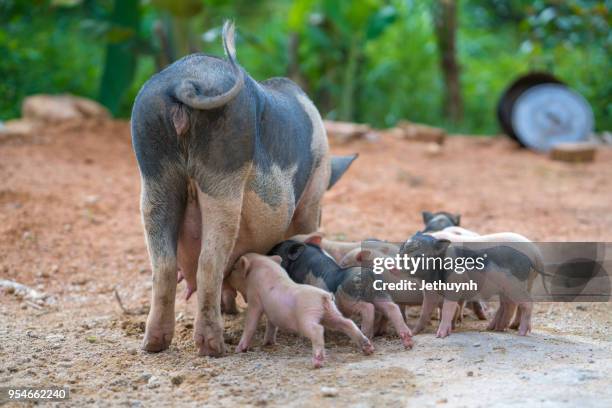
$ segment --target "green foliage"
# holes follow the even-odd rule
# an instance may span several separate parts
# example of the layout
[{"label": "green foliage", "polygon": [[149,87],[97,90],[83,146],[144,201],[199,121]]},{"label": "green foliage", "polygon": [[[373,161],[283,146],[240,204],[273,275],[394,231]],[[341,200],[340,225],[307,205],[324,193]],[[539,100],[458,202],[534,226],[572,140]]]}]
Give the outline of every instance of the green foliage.
[{"label": "green foliage", "polygon": [[597,129],[612,129],[612,85],[610,81],[612,40],[610,29],[611,1],[577,0],[460,0],[459,5],[458,58],[460,65],[465,118],[461,124],[444,123],[442,112],[443,85],[431,17],[431,1],[399,0],[263,0],[117,0],[124,6],[133,6],[124,12],[125,21],[113,14],[115,0],[0,0],[0,103],[0,119],[17,116],[23,96],[39,92],[55,93],[68,92],[100,99],[119,116],[128,118],[134,97],[144,82],[163,65],[163,43],[155,30],[161,26],[166,30],[173,59],[195,50],[221,56],[220,29],[225,17],[235,19],[238,29],[238,61],[257,79],[287,75],[290,61],[290,36],[299,39],[297,51],[298,73],[308,93],[326,117],[366,122],[378,127],[392,126],[402,119],[444,126],[456,132],[493,134],[498,132],[495,110],[499,96],[512,79],[532,69],[549,70],[583,95],[594,107]]},{"label": "green foliage", "polygon": [[80,22],[71,9],[51,6],[48,1],[0,1],[0,79],[0,119],[6,119],[20,116],[20,105],[25,96],[36,93],[72,93],[95,98],[102,65],[103,51],[98,42],[83,32]]}]

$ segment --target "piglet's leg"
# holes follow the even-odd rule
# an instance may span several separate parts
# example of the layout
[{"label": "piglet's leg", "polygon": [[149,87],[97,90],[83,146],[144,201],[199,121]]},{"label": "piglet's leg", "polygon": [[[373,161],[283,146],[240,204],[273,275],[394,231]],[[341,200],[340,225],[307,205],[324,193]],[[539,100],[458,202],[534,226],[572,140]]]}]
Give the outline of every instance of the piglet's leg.
[{"label": "piglet's leg", "polygon": [[453,318],[452,325],[452,329],[454,330],[458,325],[458,324],[463,322],[463,320],[465,301],[461,299],[458,303],[458,307]]},{"label": "piglet's leg", "polygon": [[264,339],[264,345],[273,345],[276,343],[276,339],[277,327],[273,325],[269,319],[268,317]]},{"label": "piglet's leg", "polygon": [[361,348],[364,354],[369,355],[374,351],[374,348],[370,341],[358,328],[353,321],[342,316],[333,303],[331,303],[326,309],[322,321],[323,325],[333,330],[339,331],[344,333],[351,338],[351,339],[357,346]]},{"label": "piglet's leg", "polygon": [[399,336],[400,337],[405,348],[412,348],[413,344],[412,338],[412,334],[402,317],[399,307],[391,301],[387,300],[374,300],[374,306],[389,320],[390,320]]},{"label": "piglet's leg", "polygon": [[487,320],[486,307],[487,306],[483,303],[485,302],[478,301],[474,301],[472,302],[468,302],[468,307],[472,309],[474,313],[479,320]]},{"label": "piglet's leg", "polygon": [[504,313],[504,305],[502,301],[500,299],[500,303],[498,308],[493,318],[489,323],[487,327],[487,330],[494,330],[503,313]]},{"label": "piglet's leg", "polygon": [[354,306],[361,317],[362,332],[369,338],[373,338],[374,334],[375,309],[373,305],[366,302],[360,301]]},{"label": "piglet's leg", "polygon": [[245,327],[240,341],[236,349],[236,352],[246,352],[250,347],[251,342],[256,331],[258,323],[263,311],[260,305],[256,304],[253,301],[248,307],[246,316]]},{"label": "piglet's leg", "polygon": [[443,304],[441,320],[435,337],[442,338],[446,337],[451,334],[453,321],[458,306],[458,302],[447,299],[445,299]]},{"label": "piglet's leg", "polygon": [[338,293],[335,300],[338,302],[338,306],[345,316],[350,316],[354,314],[359,314],[361,318],[361,331],[369,338],[373,338],[374,334],[375,316],[375,309],[373,304],[362,301],[357,301],[354,299],[343,293]]},{"label": "piglet's leg", "polygon": [[322,368],[325,359],[324,340],[324,327],[318,323],[312,323],[302,328],[303,333],[302,334],[307,337],[311,340],[313,352],[312,361],[314,368]]},{"label": "piglet's leg", "polygon": [[517,315],[520,313],[521,318],[520,319],[519,331],[518,335],[525,336],[531,331],[531,317],[533,306],[533,302],[522,302],[519,303]]},{"label": "piglet's leg", "polygon": [[423,302],[420,316],[416,326],[412,330],[413,334],[415,335],[421,332],[424,328],[428,326],[431,319],[431,315],[438,302],[438,295],[433,292],[424,292],[423,297]]},{"label": "piglet's leg", "polygon": [[224,282],[222,287],[222,291],[221,306],[222,313],[234,315],[239,313],[236,304],[236,297],[237,293],[235,289],[234,289],[226,283]]},{"label": "piglet's leg", "polygon": [[518,306],[515,314],[511,324],[510,324],[509,328],[514,330],[518,329],[520,324],[521,318],[521,308],[519,303],[519,306]]},{"label": "piglet's leg", "polygon": [[374,336],[381,336],[387,333],[388,320],[383,314],[379,313],[375,313],[374,334]]},{"label": "piglet's leg", "polygon": [[508,298],[502,295],[501,301],[503,306],[503,310],[501,315],[499,319],[496,323],[494,330],[497,331],[505,331],[508,327],[513,317],[517,307],[517,304]]}]

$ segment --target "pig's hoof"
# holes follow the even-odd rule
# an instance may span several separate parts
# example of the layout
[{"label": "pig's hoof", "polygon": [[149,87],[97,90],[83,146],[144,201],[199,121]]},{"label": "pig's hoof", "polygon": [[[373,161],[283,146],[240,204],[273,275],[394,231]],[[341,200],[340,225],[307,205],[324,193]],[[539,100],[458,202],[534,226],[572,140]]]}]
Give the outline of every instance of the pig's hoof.
[{"label": "pig's hoof", "polygon": [[449,327],[440,327],[437,332],[436,335],[437,338],[444,338],[450,335],[451,333],[451,328]]},{"label": "pig's hoof", "polygon": [[167,349],[170,345],[172,340],[172,333],[165,334],[153,335],[146,331],[143,341],[142,345],[142,349],[148,352],[154,352],[152,353],[160,352]]},{"label": "pig's hoof", "polygon": [[406,349],[410,349],[413,347],[413,343],[412,336],[407,332],[400,334],[400,337],[404,346]]},{"label": "pig's hoof", "polygon": [[316,352],[312,358],[313,368],[317,369],[323,367],[324,361],[324,356],[322,352]]},{"label": "pig's hoof", "polygon": [[531,328],[530,327],[528,328],[519,328],[519,330],[518,334],[521,336],[526,336],[531,332]]},{"label": "pig's hoof", "polygon": [[248,351],[249,347],[246,345],[240,344],[236,347],[235,352],[238,353],[243,353]]},{"label": "pig's hoof", "polygon": [[500,332],[504,332],[508,329],[508,325],[505,325],[497,324],[494,329],[495,331]]},{"label": "pig's hoof", "polygon": [[222,335],[220,338],[218,336],[206,338],[201,335],[197,335],[195,338],[196,347],[198,348],[198,354],[201,356],[220,357],[225,354],[225,346]]},{"label": "pig's hoof", "polygon": [[369,355],[373,353],[374,351],[374,347],[372,343],[368,340],[366,343],[365,341],[362,347],[362,351],[365,355]]}]

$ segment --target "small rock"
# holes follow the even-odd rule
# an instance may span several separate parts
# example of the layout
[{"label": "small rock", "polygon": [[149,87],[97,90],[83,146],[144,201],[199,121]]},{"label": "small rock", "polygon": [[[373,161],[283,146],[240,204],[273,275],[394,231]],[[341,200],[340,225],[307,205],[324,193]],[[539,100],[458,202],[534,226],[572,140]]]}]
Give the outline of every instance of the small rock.
[{"label": "small rock", "polygon": [[159,378],[155,376],[151,376],[148,381],[147,386],[147,388],[152,389],[159,388],[161,384],[161,382]]},{"label": "small rock", "polygon": [[171,376],[170,380],[173,385],[178,386],[184,381],[184,376],[179,374],[178,374]]},{"label": "small rock", "polygon": [[127,350],[128,354],[132,355],[136,355],[137,353],[137,349],[135,348],[131,348]]},{"label": "small rock", "polygon": [[473,347],[479,347],[482,345],[479,343],[475,343],[474,342]]},{"label": "small rock", "polygon": [[268,404],[268,401],[266,397],[264,396],[262,396],[258,398],[255,403],[256,406],[264,406]]},{"label": "small rock", "polygon": [[33,338],[39,338],[41,337],[37,334],[31,331],[27,331],[26,334],[28,337]]},{"label": "small rock", "polygon": [[577,305],[576,308],[576,310],[582,311],[586,311],[587,309],[587,307],[583,305]]},{"label": "small rock", "polygon": [[473,371],[468,371],[467,374],[468,377],[473,377],[474,375]]},{"label": "small rock", "polygon": [[321,387],[321,392],[324,397],[328,397],[330,398],[337,397],[338,395],[338,391],[336,388],[332,387]]},{"label": "small rock", "polygon": [[31,135],[36,129],[35,124],[31,121],[20,119],[16,119],[12,120],[9,120],[0,125],[0,137],[23,137]]},{"label": "small rock", "polygon": [[438,156],[442,153],[442,148],[440,144],[436,143],[428,143],[426,146],[425,153],[428,155],[433,157]]},{"label": "small rock", "polygon": [[140,379],[148,382],[148,381],[152,376],[153,375],[149,373],[145,373],[140,376]]},{"label": "small rock", "polygon": [[90,205],[95,204],[100,201],[100,197],[96,195],[90,195],[85,198],[85,203]]},{"label": "small rock", "polygon": [[438,404],[444,404],[448,403],[448,399],[446,398],[442,398],[444,399],[441,399],[435,402]]}]

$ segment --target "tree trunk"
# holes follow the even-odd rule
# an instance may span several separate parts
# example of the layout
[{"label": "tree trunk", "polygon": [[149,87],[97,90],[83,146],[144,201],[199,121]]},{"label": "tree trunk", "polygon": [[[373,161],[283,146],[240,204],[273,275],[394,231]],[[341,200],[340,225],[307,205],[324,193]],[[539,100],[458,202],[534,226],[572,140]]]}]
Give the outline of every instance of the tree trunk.
[{"label": "tree trunk", "polygon": [[463,111],[463,104],[461,95],[460,80],[460,69],[456,53],[457,9],[457,0],[435,0],[433,4],[433,17],[438,48],[440,56],[440,66],[443,74],[445,86],[444,111],[445,116],[454,122],[458,122],[462,119]]}]

